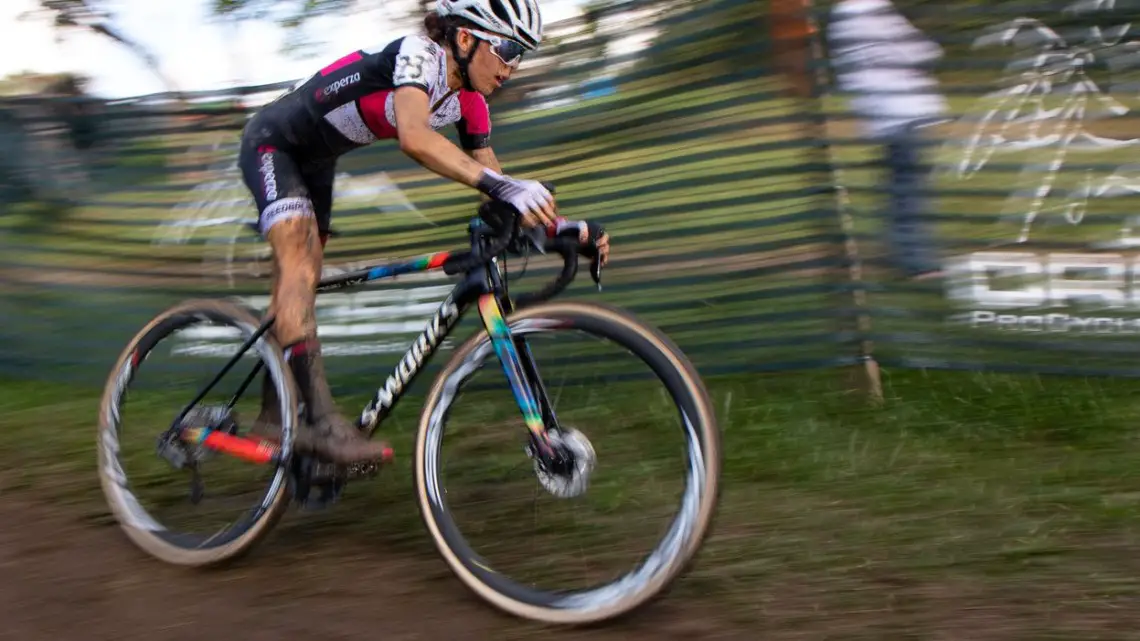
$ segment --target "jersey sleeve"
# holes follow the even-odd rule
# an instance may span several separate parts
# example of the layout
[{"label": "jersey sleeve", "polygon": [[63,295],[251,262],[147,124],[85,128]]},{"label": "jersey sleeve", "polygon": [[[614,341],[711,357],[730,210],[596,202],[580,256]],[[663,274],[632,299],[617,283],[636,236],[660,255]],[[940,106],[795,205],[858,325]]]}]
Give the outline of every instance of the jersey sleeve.
[{"label": "jersey sleeve", "polygon": [[392,76],[392,85],[394,89],[403,86],[417,86],[430,94],[430,84],[438,80],[440,69],[440,50],[437,44],[426,38],[418,36],[410,36],[403,39],[395,58]]},{"label": "jersey sleeve", "polygon": [[459,98],[460,106],[460,118],[456,124],[462,148],[466,150],[482,149],[489,146],[491,127],[488,104],[481,93],[464,90],[460,92]]}]

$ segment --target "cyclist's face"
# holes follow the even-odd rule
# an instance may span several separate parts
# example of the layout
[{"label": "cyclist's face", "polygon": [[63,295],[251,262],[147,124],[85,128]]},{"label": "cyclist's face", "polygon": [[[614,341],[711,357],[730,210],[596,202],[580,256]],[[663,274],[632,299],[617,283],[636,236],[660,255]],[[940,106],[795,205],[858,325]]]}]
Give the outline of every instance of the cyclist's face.
[{"label": "cyclist's face", "polygon": [[497,56],[491,43],[480,38],[472,37],[473,45],[477,47],[469,65],[468,71],[472,84],[476,90],[485,96],[489,96],[507,81],[517,66],[518,60],[514,60],[512,65],[507,63]]}]

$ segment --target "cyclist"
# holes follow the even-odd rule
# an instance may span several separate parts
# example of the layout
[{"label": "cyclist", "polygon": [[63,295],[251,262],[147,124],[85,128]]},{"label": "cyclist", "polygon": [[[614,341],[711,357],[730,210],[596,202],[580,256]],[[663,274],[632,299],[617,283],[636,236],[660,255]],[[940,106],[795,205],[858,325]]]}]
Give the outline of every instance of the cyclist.
[{"label": "cyclist", "polygon": [[[542,21],[536,0],[438,0],[437,10],[424,19],[426,34],[399,38],[380,48],[355,51],[325,67],[255,114],[243,130],[239,160],[244,180],[258,206],[258,231],[272,246],[274,264],[269,311],[276,314],[275,337],[283,347],[300,392],[308,429],[297,430],[296,450],[311,452],[344,465],[382,460],[390,451],[386,443],[368,439],[336,409],[326,380],[314,313],[315,293],[328,234],[337,157],[385,138],[398,140],[401,150],[430,171],[479,190],[488,198],[504,201],[519,210],[523,227],[545,226],[553,231],[559,225],[554,198],[540,182],[504,176],[489,143],[490,121],[487,99],[515,70],[525,53],[537,49],[542,37]],[[268,374],[263,380],[262,409],[251,431],[272,439],[280,427],[278,400]],[[585,224],[577,226],[582,240],[596,243],[603,264],[608,256],[608,240],[603,231],[591,240]],[[435,130],[454,123],[462,150]]]}]

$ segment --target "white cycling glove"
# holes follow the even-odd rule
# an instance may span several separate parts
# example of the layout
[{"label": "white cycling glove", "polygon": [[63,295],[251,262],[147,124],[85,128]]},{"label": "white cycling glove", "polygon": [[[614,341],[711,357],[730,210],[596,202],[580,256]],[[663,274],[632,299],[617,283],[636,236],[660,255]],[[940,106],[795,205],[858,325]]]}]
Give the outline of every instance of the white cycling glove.
[{"label": "white cycling glove", "polygon": [[508,203],[522,213],[538,210],[545,204],[554,200],[551,194],[540,182],[532,180],[520,180],[499,174],[489,169],[484,169],[476,186],[478,190],[494,199]]}]

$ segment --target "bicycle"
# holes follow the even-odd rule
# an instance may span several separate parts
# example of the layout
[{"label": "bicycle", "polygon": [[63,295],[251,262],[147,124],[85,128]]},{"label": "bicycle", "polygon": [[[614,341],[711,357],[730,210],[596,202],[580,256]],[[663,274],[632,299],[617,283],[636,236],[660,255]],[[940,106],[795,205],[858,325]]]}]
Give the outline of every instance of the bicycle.
[{"label": "bicycle", "polygon": [[[413,463],[414,486],[420,517],[436,548],[456,577],[486,602],[514,616],[552,624],[590,624],[626,614],[661,594],[692,561],[708,531],[718,497],[721,451],[719,430],[709,396],[694,366],[669,338],[621,308],[594,302],[550,302],[576,278],[579,254],[589,255],[576,238],[560,236],[543,240],[541,250],[562,256],[562,271],[540,291],[511,297],[499,257],[530,250],[516,214],[508,205],[486,202],[468,227],[470,249],[436,253],[405,261],[387,262],[321,279],[317,294],[411,273],[440,269],[460,279],[356,421],[371,438],[461,318],[476,306],[484,326],[462,343],[435,378],[420,414]],[[376,466],[346,470],[292,451],[298,418],[297,394],[280,346],[268,332],[274,322],[271,314],[260,320],[250,308],[225,299],[202,299],[180,302],[157,315],[130,340],[110,374],[101,400],[98,443],[99,473],[103,492],[123,532],[140,549],[166,563],[198,567],[218,565],[243,555],[271,530],[291,502],[324,504],[337,499],[348,480],[376,474]],[[638,566],[612,582],[568,593],[537,590],[495,571],[473,551],[456,525],[440,482],[438,465],[447,419],[463,385],[493,352],[497,355],[527,430],[525,451],[544,490],[558,497],[576,497],[586,490],[597,456],[584,432],[560,424],[527,340],[537,334],[552,334],[571,329],[613,342],[641,359],[666,388],[684,429],[686,468],[682,500],[665,534]],[[261,501],[244,517],[207,537],[168,530],[139,505],[120,460],[121,405],[147,357],[162,338],[199,319],[234,329],[244,341],[213,379],[185,406],[157,439],[157,455],[175,468],[192,473],[191,502],[203,494],[198,470],[205,456],[227,455],[272,468],[272,479]],[[280,402],[281,430],[279,442],[238,435],[238,424],[231,414],[235,403],[263,367],[271,376]],[[225,407],[194,407],[249,352],[258,361]],[[589,272],[600,288],[601,266],[594,250]]]}]

